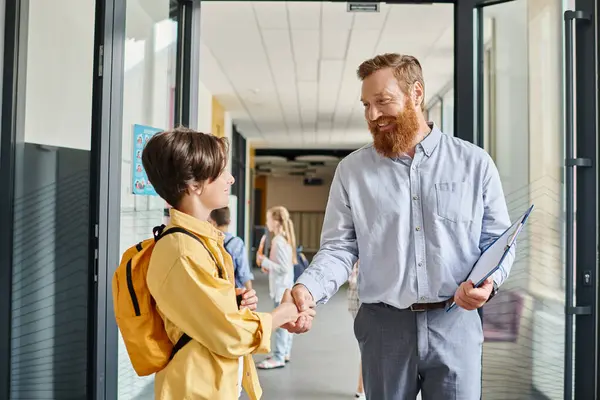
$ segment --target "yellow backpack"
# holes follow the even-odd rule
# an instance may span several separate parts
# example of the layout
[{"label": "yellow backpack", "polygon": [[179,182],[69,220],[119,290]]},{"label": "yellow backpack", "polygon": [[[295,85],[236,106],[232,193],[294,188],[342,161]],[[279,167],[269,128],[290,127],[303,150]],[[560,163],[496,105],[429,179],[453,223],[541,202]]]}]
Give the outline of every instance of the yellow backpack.
[{"label": "yellow backpack", "polygon": [[[146,280],[149,265],[152,252],[158,240],[169,234],[178,233],[185,234],[197,240],[212,255],[201,240],[194,234],[180,227],[173,227],[165,231],[165,225],[153,228],[154,237],[143,241],[129,248],[123,255],[119,266],[115,271],[112,282],[114,309],[117,324],[121,332],[129,356],[134,369],[139,376],[146,376],[157,372],[163,369],[180,349],[192,339],[185,332],[174,346],[170,340],[164,327],[163,321],[156,308],[156,304],[150,293]],[[218,268],[220,276],[222,271]]]}]

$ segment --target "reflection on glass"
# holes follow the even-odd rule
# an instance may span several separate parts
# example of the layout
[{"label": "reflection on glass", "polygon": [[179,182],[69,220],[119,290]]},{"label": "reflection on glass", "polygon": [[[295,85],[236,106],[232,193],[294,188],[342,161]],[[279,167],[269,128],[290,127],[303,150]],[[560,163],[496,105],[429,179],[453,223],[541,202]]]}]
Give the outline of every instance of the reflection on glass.
[{"label": "reflection on glass", "polygon": [[444,93],[442,98],[443,104],[443,112],[442,131],[446,134],[450,136],[454,136],[454,89],[451,89]]},{"label": "reflection on glass", "polygon": [[[172,128],[174,123],[174,102],[176,63],[177,23],[170,10],[176,10],[176,1],[162,0],[128,0],[127,5],[125,51],[125,65],[122,153],[121,208],[120,249],[121,253],[130,246],[151,236],[153,227],[164,223],[165,202],[157,196],[153,195],[153,189],[146,178],[141,165],[141,153],[146,142],[155,132]],[[154,398],[153,385],[153,377],[138,377],[132,367],[123,342],[119,333],[119,350],[118,399],[150,399]]]},{"label": "reflection on glass", "polygon": [[90,392],[87,383],[90,344],[88,340],[88,298],[90,287],[89,264],[89,198],[95,2],[91,0],[65,1],[30,0],[26,20],[27,34],[22,36],[28,52],[22,60],[25,73],[17,78],[26,86],[25,98],[19,99],[18,118],[25,123],[17,131],[17,150],[15,154],[15,187],[13,217],[13,259],[11,308],[10,399],[89,399]]},{"label": "reflection on glass", "polygon": [[563,149],[561,84],[562,80],[561,25],[562,2],[558,0],[518,0],[484,8],[484,94],[478,101],[484,108],[485,147],[495,160],[502,180],[510,214],[513,219],[533,203],[537,206],[519,240],[517,256],[511,275],[495,299],[484,308],[483,397],[487,399],[525,399],[536,398],[563,399],[564,332],[563,231],[563,187],[561,182]]},{"label": "reflection on glass", "polygon": [[442,104],[441,99],[438,99],[428,110],[428,121],[433,122],[441,129],[442,125]]}]

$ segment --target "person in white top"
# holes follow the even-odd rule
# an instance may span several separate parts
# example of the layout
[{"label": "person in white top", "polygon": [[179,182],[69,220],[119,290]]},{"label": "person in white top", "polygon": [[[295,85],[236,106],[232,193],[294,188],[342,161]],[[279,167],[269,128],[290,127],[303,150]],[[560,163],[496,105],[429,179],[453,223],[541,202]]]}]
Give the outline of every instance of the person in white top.
[{"label": "person in white top", "polygon": [[[285,290],[292,288],[294,279],[294,266],[297,262],[296,243],[294,228],[288,210],[281,205],[267,210],[267,227],[273,235],[271,243],[270,253],[268,258],[263,255],[257,256],[261,268],[269,273],[269,284],[270,296],[274,301],[275,307],[279,306]],[[272,356],[257,364],[257,368],[266,369],[283,368],[290,357],[293,335],[286,330],[279,328],[275,333],[275,344]]]}]

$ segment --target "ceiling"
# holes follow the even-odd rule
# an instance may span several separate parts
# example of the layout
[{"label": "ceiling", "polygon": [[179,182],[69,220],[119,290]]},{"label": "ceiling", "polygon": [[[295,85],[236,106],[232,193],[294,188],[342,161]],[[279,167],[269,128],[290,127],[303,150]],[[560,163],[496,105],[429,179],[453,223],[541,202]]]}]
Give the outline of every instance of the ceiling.
[{"label": "ceiling", "polygon": [[201,80],[207,88],[230,113],[240,132],[258,148],[356,148],[370,140],[359,99],[360,83],[356,77],[356,69],[361,62],[379,53],[396,52],[414,55],[422,62],[428,99],[443,88],[453,79],[453,4],[404,5],[380,3],[380,13],[355,13],[346,11],[347,4],[342,2],[306,2],[208,1],[202,3],[201,42]]},{"label": "ceiling", "polygon": [[310,179],[317,178],[332,178],[339,161],[352,152],[352,150],[310,149],[257,149],[254,159],[256,164],[256,176],[267,176],[278,177],[299,176]]}]

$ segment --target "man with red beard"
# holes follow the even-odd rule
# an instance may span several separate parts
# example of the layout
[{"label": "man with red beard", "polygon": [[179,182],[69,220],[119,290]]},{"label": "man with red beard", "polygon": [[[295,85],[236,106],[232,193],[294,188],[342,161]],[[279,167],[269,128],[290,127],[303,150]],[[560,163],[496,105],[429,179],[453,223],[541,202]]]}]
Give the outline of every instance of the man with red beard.
[{"label": "man with red beard", "polygon": [[[325,303],[347,280],[360,254],[359,295],[362,305],[356,317],[354,328],[361,349],[366,397],[373,400],[399,400],[414,399],[420,390],[424,400],[452,399],[477,400],[481,398],[481,353],[483,338],[481,321],[477,312],[495,293],[508,276],[514,257],[512,253],[497,272],[478,289],[465,280],[482,251],[511,225],[498,171],[487,153],[475,145],[444,134],[432,123],[426,121],[423,112],[425,88],[420,62],[411,55],[383,54],[362,63],[358,69],[358,76],[362,82],[362,101],[373,142],[351,154],[339,164],[331,188],[322,232],[321,247],[310,266],[298,280],[292,291],[299,312]],[[299,319],[286,327],[292,332],[301,333],[311,328],[312,318],[301,313]],[[453,299],[461,307],[449,312],[445,310]]]}]

